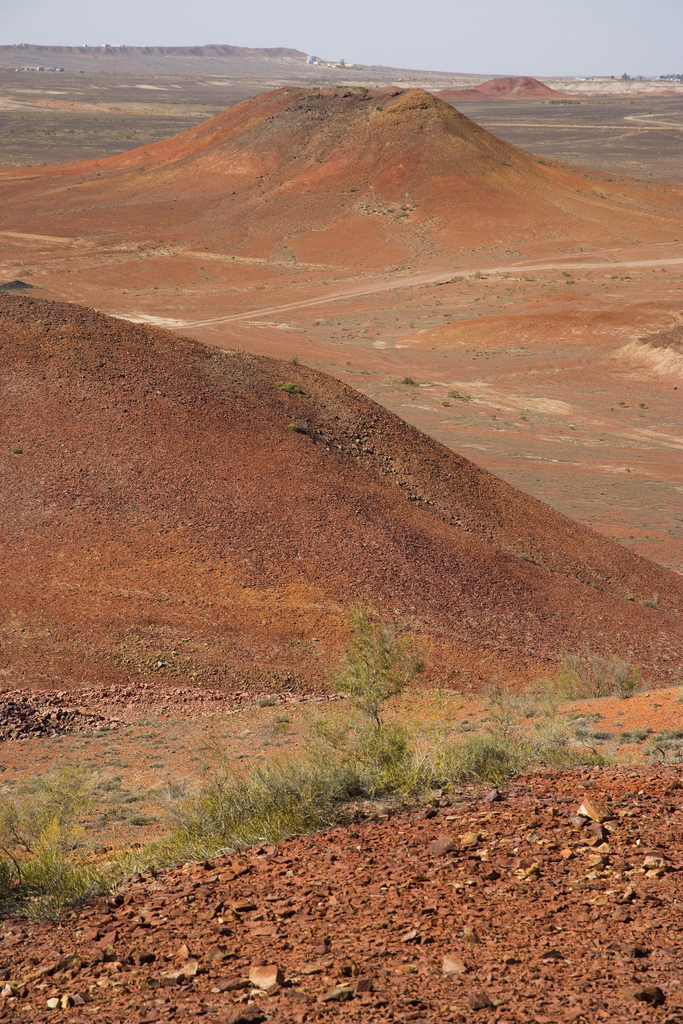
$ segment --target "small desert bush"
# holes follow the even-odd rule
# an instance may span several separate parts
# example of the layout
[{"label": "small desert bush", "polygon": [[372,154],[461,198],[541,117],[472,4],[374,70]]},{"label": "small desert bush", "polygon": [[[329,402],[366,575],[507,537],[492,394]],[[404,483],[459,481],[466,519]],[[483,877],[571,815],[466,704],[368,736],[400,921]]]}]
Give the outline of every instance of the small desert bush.
[{"label": "small desert bush", "polygon": [[352,609],[349,616],[351,635],[347,648],[345,659],[333,683],[337,690],[346,695],[352,706],[369,718],[376,728],[381,728],[380,706],[391,697],[399,695],[412,680],[424,670],[424,660],[411,652],[409,637],[398,638],[396,626],[381,622],[371,610],[360,604]]},{"label": "small desert bush", "polygon": [[152,851],[165,860],[200,858],[237,846],[277,842],[291,835],[313,832],[330,823],[339,804],[362,794],[362,788],[353,767],[338,759],[325,764],[313,757],[300,761],[275,761],[267,765],[254,767],[249,773],[240,774],[226,767],[220,769],[199,793],[181,802],[175,810],[175,827],[168,837],[157,842]]},{"label": "small desert bush", "polygon": [[292,382],[276,382],[276,386],[282,391],[289,394],[304,394],[303,390],[296,384]]}]

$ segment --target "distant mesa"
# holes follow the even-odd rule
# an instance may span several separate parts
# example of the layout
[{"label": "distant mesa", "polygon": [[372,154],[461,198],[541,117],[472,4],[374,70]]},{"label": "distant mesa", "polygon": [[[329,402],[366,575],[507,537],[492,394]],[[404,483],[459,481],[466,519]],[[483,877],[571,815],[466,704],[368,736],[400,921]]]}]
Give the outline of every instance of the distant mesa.
[{"label": "distant mesa", "polygon": [[558,92],[533,77],[504,77],[492,79],[472,88],[462,89],[441,90],[433,94],[447,102],[459,100],[547,98],[566,98],[567,94]]}]

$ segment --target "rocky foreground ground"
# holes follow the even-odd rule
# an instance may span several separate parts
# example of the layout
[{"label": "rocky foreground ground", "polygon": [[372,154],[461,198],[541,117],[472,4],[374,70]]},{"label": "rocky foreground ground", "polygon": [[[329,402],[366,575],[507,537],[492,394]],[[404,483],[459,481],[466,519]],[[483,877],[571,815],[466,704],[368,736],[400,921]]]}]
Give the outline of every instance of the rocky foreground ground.
[{"label": "rocky foreground ground", "polygon": [[500,1022],[683,1020],[680,902],[683,792],[679,767],[665,766],[534,772],[514,779],[504,791],[469,788],[430,807],[381,813],[320,833],[132,879],[115,895],[70,913],[59,923],[5,919],[2,925],[0,1020],[94,1022],[190,1021],[200,1016],[217,1024],[267,1020],[295,1022],[314,1020]]}]

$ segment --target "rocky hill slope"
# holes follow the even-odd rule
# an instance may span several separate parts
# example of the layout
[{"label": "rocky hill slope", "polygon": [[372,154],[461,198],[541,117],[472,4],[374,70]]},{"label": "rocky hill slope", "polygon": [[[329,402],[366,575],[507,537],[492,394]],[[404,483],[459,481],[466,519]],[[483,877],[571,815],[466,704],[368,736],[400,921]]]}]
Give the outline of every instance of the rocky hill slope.
[{"label": "rocky hill slope", "polygon": [[[112,680],[157,671],[186,680],[320,686],[343,643],[347,609],[361,597],[400,620],[427,652],[434,681],[473,685],[497,672],[525,681],[551,669],[562,650],[613,652],[642,666],[649,681],[673,681],[683,652],[682,579],[557,513],[440,445],[344,384],[310,368],[238,352],[228,352],[73,306],[8,295],[0,297],[0,361],[4,443],[2,459],[2,671],[9,684]],[[658,608],[641,606],[657,594]]]}]

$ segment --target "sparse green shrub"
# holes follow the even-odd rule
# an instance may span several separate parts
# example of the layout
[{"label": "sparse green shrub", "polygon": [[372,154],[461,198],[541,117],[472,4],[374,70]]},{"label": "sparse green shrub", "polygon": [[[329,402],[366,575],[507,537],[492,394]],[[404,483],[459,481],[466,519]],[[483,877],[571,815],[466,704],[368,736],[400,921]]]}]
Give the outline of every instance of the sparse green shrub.
[{"label": "sparse green shrub", "polygon": [[305,424],[297,422],[288,424],[288,428],[290,431],[302,434],[308,434],[308,428]]},{"label": "sparse green shrub", "polygon": [[585,657],[575,654],[564,655],[557,678],[558,687],[567,699],[590,698],[599,698],[613,694],[625,699],[633,695],[640,688],[641,678],[640,671],[628,662],[613,655],[604,656],[592,652],[588,649]]},{"label": "sparse green shrub", "polygon": [[23,453],[23,449],[20,447],[15,447],[13,448],[12,449],[12,454],[18,455]]},{"label": "sparse green shrub", "polygon": [[433,783],[450,786],[467,781],[499,785],[506,781],[526,763],[525,751],[517,744],[499,737],[477,735],[446,745],[435,753],[432,766]]},{"label": "sparse green shrub", "polygon": [[405,385],[418,386],[418,382],[411,377],[407,376],[402,379],[400,383]]},{"label": "sparse green shrub", "polygon": [[471,396],[462,394],[456,390],[450,390],[447,397],[456,399],[460,401],[467,402],[471,401]]},{"label": "sparse green shrub", "polygon": [[[662,730],[657,734],[651,736],[643,749],[643,753],[651,756],[657,753],[661,754],[662,759],[670,758],[676,760],[681,760],[683,757],[683,729],[676,728]],[[653,730],[649,730],[651,734]]]},{"label": "sparse green shrub", "polygon": [[654,594],[652,598],[642,600],[639,602],[641,606],[646,607],[657,610],[659,610],[658,598],[658,594]]},{"label": "sparse green shrub", "polygon": [[399,639],[395,626],[379,622],[364,605],[356,605],[349,615],[352,635],[348,645],[344,664],[332,684],[348,698],[351,705],[369,717],[377,728],[381,727],[380,707],[389,698],[398,694],[419,674],[424,670],[424,660],[410,653],[408,638]]},{"label": "sparse green shrub", "polygon": [[530,717],[532,712],[533,699],[530,694],[513,694],[508,688],[501,685],[500,681],[496,679],[491,684],[488,690],[487,712],[489,721],[488,729],[506,741],[520,731],[522,720]]},{"label": "sparse green shrub", "polygon": [[292,382],[275,382],[277,387],[282,391],[288,394],[304,394],[303,390],[296,384]]},{"label": "sparse green shrub", "polygon": [[619,742],[623,744],[643,743],[654,731],[652,727],[649,726],[641,729],[634,729],[630,731],[624,731],[619,734]]}]

